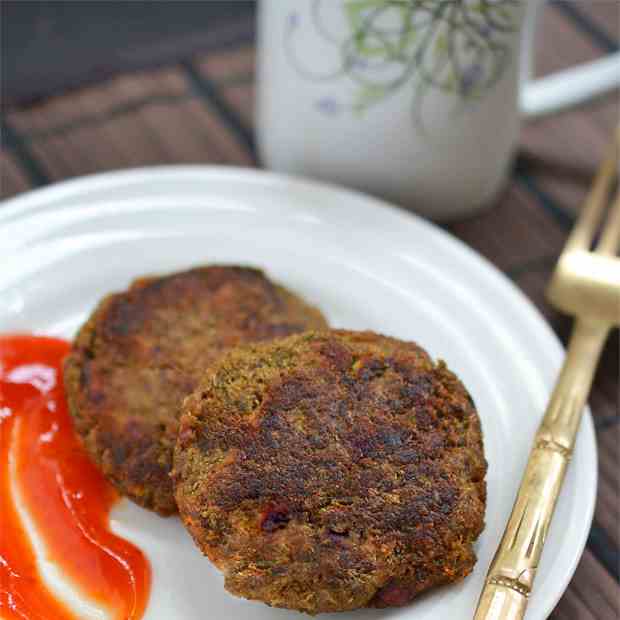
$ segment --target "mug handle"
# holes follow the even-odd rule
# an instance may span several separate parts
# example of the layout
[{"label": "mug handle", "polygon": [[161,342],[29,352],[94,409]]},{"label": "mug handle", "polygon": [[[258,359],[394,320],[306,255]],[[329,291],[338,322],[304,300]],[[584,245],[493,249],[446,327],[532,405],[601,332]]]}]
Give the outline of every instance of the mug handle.
[{"label": "mug handle", "polygon": [[519,104],[521,115],[528,120],[580,104],[620,86],[620,52],[611,53],[600,59],[557,72],[532,81],[532,53],[536,28],[544,1],[538,0],[530,4],[525,16],[520,77],[520,99]]}]

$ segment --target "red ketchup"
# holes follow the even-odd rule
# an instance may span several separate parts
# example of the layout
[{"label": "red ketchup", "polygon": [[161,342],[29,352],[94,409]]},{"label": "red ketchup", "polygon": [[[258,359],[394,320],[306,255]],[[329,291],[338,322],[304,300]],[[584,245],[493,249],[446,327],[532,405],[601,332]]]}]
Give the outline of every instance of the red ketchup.
[{"label": "red ketchup", "polygon": [[73,620],[78,617],[53,594],[38,571],[35,551],[16,507],[15,494],[21,498],[21,502],[45,547],[47,559],[54,563],[73,587],[88,600],[106,609],[114,620],[136,620],[142,617],[148,600],[151,578],[149,562],[138,548],[112,533],[109,528],[109,512],[119,496],[88,458],[73,430],[72,421],[68,413],[61,375],[62,360],[70,348],[66,341],[51,338],[17,335],[0,337],[0,617],[23,620]]}]

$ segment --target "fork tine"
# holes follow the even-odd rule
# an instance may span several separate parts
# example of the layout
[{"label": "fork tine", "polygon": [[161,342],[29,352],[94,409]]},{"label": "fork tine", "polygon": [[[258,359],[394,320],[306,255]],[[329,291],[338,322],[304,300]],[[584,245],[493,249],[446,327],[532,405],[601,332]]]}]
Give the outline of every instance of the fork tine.
[{"label": "fork tine", "polygon": [[620,126],[615,130],[614,139],[607,156],[599,169],[583,207],[580,215],[566,243],[565,251],[576,250],[589,250],[592,239],[595,233],[603,211],[606,205],[606,200],[613,181],[617,173],[618,153],[620,146]]},{"label": "fork tine", "polygon": [[598,253],[608,255],[615,255],[620,247],[620,188],[617,192],[610,210],[608,218],[595,251]]}]

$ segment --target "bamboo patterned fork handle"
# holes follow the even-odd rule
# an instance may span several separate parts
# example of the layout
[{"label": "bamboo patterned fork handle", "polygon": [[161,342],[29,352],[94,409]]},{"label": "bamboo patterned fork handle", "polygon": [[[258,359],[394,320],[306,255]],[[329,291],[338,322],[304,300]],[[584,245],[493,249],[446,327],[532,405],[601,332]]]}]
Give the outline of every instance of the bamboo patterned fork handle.
[{"label": "bamboo patterned fork handle", "polygon": [[574,444],[582,413],[599,357],[609,329],[607,324],[580,319],[576,322],[563,368],[538,431],[506,530],[489,570],[475,616],[475,620],[515,620],[523,618],[536,574],[540,557]]}]

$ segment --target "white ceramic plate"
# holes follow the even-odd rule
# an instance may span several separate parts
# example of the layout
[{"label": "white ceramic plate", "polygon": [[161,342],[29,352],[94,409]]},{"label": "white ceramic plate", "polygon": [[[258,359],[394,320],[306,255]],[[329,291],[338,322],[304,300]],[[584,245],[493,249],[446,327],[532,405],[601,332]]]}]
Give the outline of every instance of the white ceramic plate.
[{"label": "white ceramic plate", "polygon": [[[477,545],[479,561],[473,574],[460,584],[439,589],[407,607],[393,610],[367,610],[325,617],[366,620],[377,619],[454,620],[471,618],[488,565],[507,519],[532,438],[563,357],[561,345],[534,307],[505,277],[466,246],[430,224],[363,195],[297,179],[241,169],[205,166],[154,168],[93,176],[27,194],[0,206],[0,331],[25,331],[70,337],[102,295],[124,287],[139,274],[171,271],[206,262],[246,263],[264,267],[272,277],[316,303],[334,326],[372,330],[421,343],[433,356],[445,359],[472,393],[481,416],[489,465],[486,528]],[[162,519],[124,500],[113,510],[112,529],[138,544],[147,554],[153,567],[153,588],[145,619],[299,619],[300,615],[232,597],[223,590],[223,578],[195,548],[176,518]],[[584,547],[592,518],[596,488],[596,450],[592,420],[588,413],[583,422],[572,463],[545,548],[527,618],[533,620],[546,618],[566,588]],[[102,617],[83,601],[82,617]]]}]

